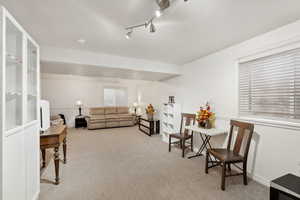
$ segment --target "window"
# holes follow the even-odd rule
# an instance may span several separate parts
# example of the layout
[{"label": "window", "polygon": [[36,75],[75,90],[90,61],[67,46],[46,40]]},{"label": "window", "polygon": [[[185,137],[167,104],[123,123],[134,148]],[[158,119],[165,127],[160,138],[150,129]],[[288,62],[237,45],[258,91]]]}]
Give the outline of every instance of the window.
[{"label": "window", "polygon": [[240,63],[239,70],[239,108],[240,116],[253,117],[259,117],[273,119],[281,119],[289,121],[300,120],[300,49],[295,49],[293,50],[287,51],[269,56],[242,63]]},{"label": "window", "polygon": [[104,106],[128,106],[128,100],[127,89],[123,88],[104,88]]}]

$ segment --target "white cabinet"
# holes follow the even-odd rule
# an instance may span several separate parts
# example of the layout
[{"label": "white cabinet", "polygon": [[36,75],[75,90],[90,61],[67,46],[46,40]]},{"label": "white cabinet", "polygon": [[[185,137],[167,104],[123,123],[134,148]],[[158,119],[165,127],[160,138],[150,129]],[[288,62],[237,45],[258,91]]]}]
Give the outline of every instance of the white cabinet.
[{"label": "white cabinet", "polygon": [[179,133],[181,120],[181,108],[180,104],[179,104],[168,103],[163,105],[161,113],[161,129],[162,139],[164,142],[168,142],[169,136],[169,134],[175,133]]},{"label": "white cabinet", "polygon": [[1,130],[0,145],[0,170],[0,189],[1,199],[6,200],[28,200],[37,199],[39,192],[39,93],[39,47],[37,44],[8,12],[4,7],[0,7],[0,61],[1,88],[0,111],[1,116],[0,125]]}]

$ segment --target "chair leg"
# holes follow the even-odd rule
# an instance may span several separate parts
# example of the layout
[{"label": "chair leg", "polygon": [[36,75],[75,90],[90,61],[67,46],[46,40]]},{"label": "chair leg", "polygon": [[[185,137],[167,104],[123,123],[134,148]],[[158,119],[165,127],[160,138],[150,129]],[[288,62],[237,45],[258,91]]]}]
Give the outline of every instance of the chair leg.
[{"label": "chair leg", "polygon": [[228,171],[231,172],[231,165],[232,164],[228,163]]},{"label": "chair leg", "polygon": [[193,143],[194,143],[193,139],[193,135],[192,133],[191,140],[191,150],[193,153],[194,147],[193,149],[194,145]]},{"label": "chair leg", "polygon": [[171,137],[169,135],[169,152],[171,152]]},{"label": "chair leg", "polygon": [[222,164],[222,175],[221,184],[221,188],[224,192],[225,188],[225,182],[226,168],[226,164],[224,161]]},{"label": "chair leg", "polygon": [[182,156],[184,159],[185,155],[185,139],[182,139]]},{"label": "chair leg", "polygon": [[205,169],[205,173],[208,174],[208,160],[209,162],[208,158],[209,156],[209,153],[210,152],[206,151],[206,156]]},{"label": "chair leg", "polygon": [[243,173],[244,185],[248,185],[247,174],[247,162],[243,162]]}]

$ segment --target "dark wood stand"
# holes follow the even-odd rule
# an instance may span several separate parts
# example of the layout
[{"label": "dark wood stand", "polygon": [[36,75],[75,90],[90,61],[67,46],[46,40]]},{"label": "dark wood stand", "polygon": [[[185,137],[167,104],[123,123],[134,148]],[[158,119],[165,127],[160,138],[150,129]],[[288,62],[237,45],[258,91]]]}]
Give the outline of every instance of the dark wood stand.
[{"label": "dark wood stand", "polygon": [[272,181],[271,180],[270,195],[270,200],[299,200],[300,198],[300,177],[290,174],[288,174],[286,175],[281,177]]},{"label": "dark wood stand", "polygon": [[79,115],[75,117],[75,128],[86,128],[87,126],[87,122],[85,118],[85,116],[81,115]]},{"label": "dark wood stand", "polygon": [[[141,117],[141,115],[138,119],[138,124],[139,130],[146,134],[146,135],[151,136],[155,134],[159,134],[160,132],[160,120],[150,119],[145,118],[147,117]],[[150,125],[146,125],[142,123],[143,121],[149,124]]]}]

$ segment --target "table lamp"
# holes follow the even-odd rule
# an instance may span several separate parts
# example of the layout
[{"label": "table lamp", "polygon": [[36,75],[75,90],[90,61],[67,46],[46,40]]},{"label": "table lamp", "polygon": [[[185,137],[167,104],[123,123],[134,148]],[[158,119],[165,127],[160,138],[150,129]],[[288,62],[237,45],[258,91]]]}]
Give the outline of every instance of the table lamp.
[{"label": "table lamp", "polygon": [[139,103],[135,102],[133,104],[135,114],[136,116],[137,110],[138,104]]},{"label": "table lamp", "polygon": [[81,100],[77,100],[76,102],[76,106],[78,106],[79,110],[79,116],[83,115],[82,114],[81,111],[82,113],[82,105],[83,105]]}]

